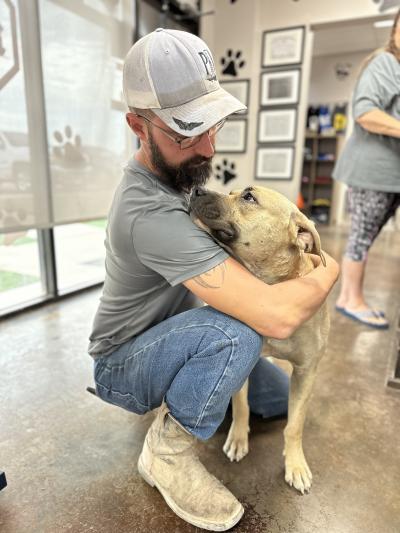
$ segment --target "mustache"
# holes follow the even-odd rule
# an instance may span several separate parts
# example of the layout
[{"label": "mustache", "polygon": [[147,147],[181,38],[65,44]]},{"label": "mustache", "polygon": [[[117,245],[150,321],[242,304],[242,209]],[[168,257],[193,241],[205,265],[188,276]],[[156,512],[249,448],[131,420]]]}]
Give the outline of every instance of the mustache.
[{"label": "mustache", "polygon": [[196,156],[187,161],[181,166],[185,166],[189,167],[198,165],[204,163],[211,163],[212,158],[208,158],[201,156]]}]

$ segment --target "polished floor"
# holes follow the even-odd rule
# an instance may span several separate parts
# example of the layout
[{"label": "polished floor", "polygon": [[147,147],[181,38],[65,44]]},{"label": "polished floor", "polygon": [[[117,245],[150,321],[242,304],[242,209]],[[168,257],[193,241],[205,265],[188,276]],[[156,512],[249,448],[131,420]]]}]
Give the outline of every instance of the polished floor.
[{"label": "polished floor", "polygon": [[[8,485],[0,494],[0,532],[5,533],[100,533],[121,532],[182,533],[200,531],[177,518],[168,508],[157,491],[146,484],[138,474],[136,464],[146,431],[153,418],[153,413],[140,417],[104,403],[84,390],[91,382],[91,360],[85,352],[92,318],[100,291],[94,290],[2,321],[0,329],[0,469],[6,472]],[[232,531],[243,533],[398,533],[400,529],[400,390],[388,388],[386,384],[395,348],[400,298],[400,236],[394,232],[383,232],[371,253],[366,280],[367,296],[372,304],[385,310],[393,325],[389,331],[373,331],[335,314],[333,303],[338,288],[331,294],[332,324],[328,353],[320,366],[307,420],[304,441],[306,454],[314,476],[311,494],[302,496],[284,483],[282,451],[284,421],[264,421],[254,417],[251,421],[250,454],[239,464],[231,464],[222,453],[222,448],[229,422],[228,418],[212,439],[197,446],[203,463],[244,503],[246,511],[243,519]],[[321,232],[324,248],[338,259],[341,255],[345,234],[339,230],[327,229]]]}]

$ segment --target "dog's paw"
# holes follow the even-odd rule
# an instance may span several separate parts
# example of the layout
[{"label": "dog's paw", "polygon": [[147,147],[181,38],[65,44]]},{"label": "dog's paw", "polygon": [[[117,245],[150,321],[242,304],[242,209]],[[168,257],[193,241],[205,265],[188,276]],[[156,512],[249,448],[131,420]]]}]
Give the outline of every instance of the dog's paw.
[{"label": "dog's paw", "polygon": [[285,469],[285,481],[291,486],[295,488],[303,494],[310,491],[311,486],[312,482],[312,474],[310,469],[302,453],[295,459],[290,459],[286,454]]},{"label": "dog's paw", "polygon": [[235,461],[237,462],[244,458],[248,453],[249,448],[248,443],[248,436],[249,428],[243,429],[234,428],[232,424],[227,439],[223,447],[224,452],[230,460],[231,462]]}]

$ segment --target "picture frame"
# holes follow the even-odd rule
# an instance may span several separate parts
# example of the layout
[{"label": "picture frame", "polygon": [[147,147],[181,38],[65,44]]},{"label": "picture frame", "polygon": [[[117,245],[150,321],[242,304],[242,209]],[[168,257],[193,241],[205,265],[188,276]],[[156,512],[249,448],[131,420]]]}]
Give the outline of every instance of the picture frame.
[{"label": "picture frame", "polygon": [[[242,80],[237,80],[221,81],[220,86],[237,99],[247,107],[248,107],[249,103],[249,95],[250,79],[244,79]],[[243,115],[247,114],[248,109],[235,113],[235,115]]]},{"label": "picture frame", "polygon": [[284,70],[271,72],[264,72],[261,74],[260,87],[260,107],[280,105],[293,105],[298,103],[300,95],[300,69],[292,69],[288,70]]},{"label": "picture frame", "polygon": [[303,60],[305,26],[298,26],[296,27],[284,28],[264,31],[262,41],[262,56],[261,63],[263,68],[282,66],[297,64],[301,64]]},{"label": "picture frame", "polygon": [[221,130],[218,133],[216,137],[215,149],[217,153],[245,153],[246,149],[247,133],[247,119],[229,119],[225,124]]},{"label": "picture frame", "polygon": [[259,143],[270,143],[295,142],[296,137],[297,117],[297,109],[293,108],[285,109],[268,109],[259,111],[258,124],[258,130],[257,139]]},{"label": "picture frame", "polygon": [[257,147],[255,178],[257,180],[292,180],[294,157],[294,146],[284,147]]}]

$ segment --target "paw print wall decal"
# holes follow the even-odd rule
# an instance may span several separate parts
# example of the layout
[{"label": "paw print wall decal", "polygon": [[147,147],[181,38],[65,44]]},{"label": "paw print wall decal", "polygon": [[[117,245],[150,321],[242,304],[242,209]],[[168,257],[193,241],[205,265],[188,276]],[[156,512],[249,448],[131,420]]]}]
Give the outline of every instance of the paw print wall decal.
[{"label": "paw print wall decal", "polygon": [[225,57],[221,57],[221,64],[223,68],[222,73],[224,75],[230,75],[234,77],[238,77],[238,70],[244,67],[246,63],[245,60],[241,59],[242,53],[239,49],[235,54],[232,49],[228,49]]},{"label": "paw print wall decal", "polygon": [[235,169],[235,162],[229,162],[225,158],[220,166],[218,163],[215,167],[215,176],[217,180],[222,180],[224,185],[228,184],[231,181],[237,177]]}]

